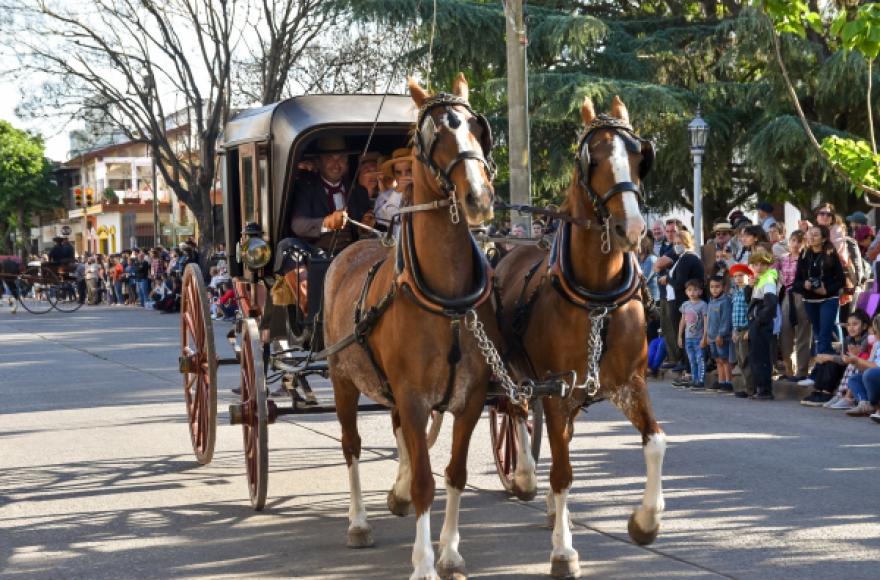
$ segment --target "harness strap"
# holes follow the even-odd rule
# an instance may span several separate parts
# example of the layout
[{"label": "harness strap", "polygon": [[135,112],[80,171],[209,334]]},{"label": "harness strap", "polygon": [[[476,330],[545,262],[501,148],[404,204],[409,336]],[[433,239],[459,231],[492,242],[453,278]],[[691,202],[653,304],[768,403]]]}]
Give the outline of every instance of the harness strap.
[{"label": "harness strap", "polygon": [[457,202],[449,198],[445,198],[440,200],[436,200],[431,202],[407,206],[400,207],[397,213],[397,215],[426,211],[447,207]]},{"label": "harness strap", "polygon": [[446,389],[443,397],[441,401],[434,409],[440,412],[444,412],[447,410],[454,386],[457,366],[461,359],[460,337],[461,319],[457,318],[451,321],[450,325],[452,332],[452,342],[447,359],[449,366],[449,372]]}]

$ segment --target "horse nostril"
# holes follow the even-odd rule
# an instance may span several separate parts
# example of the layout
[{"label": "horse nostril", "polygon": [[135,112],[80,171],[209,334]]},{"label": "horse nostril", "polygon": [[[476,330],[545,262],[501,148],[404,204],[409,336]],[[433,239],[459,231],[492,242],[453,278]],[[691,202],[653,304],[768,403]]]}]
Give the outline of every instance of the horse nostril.
[{"label": "horse nostril", "polygon": [[626,229],[623,224],[617,223],[614,228],[617,235],[621,237],[626,237]]}]

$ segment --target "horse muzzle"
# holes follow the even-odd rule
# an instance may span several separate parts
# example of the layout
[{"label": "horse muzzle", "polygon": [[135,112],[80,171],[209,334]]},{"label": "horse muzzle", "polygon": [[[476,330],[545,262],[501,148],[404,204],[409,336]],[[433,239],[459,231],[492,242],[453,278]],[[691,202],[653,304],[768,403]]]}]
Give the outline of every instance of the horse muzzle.
[{"label": "horse muzzle", "polygon": [[624,251],[637,251],[642,238],[646,232],[646,222],[640,215],[621,219],[615,218],[611,218],[610,230],[615,239],[618,246]]},{"label": "horse muzzle", "polygon": [[476,224],[494,219],[494,203],[495,195],[491,186],[487,184],[483,184],[476,192],[473,188],[469,188],[468,192],[464,198],[463,208],[470,224]]}]

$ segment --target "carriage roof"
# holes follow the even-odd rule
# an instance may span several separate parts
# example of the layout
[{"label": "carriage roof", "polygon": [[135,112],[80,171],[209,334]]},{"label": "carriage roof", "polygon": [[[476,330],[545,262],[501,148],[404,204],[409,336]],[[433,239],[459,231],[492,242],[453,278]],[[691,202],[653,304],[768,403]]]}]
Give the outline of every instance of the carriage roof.
[{"label": "carriage roof", "polygon": [[237,115],[227,123],[219,145],[221,152],[248,143],[270,143],[270,148],[273,199],[271,203],[274,216],[281,216],[284,196],[277,193],[285,191],[285,185],[292,177],[292,160],[298,158],[313,137],[327,130],[334,130],[344,135],[348,132],[368,132],[377,120],[377,129],[406,131],[416,120],[417,108],[409,95],[306,95],[292,98],[273,104],[246,110]]}]

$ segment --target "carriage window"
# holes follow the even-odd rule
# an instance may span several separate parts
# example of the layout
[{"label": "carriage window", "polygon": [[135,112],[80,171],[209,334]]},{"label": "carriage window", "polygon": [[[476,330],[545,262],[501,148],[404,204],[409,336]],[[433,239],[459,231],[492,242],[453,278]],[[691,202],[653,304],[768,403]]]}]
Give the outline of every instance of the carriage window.
[{"label": "carriage window", "polygon": [[253,158],[249,156],[241,158],[241,177],[243,202],[242,204],[243,212],[242,216],[244,223],[255,220],[255,213],[256,205],[254,187],[254,181]]}]

